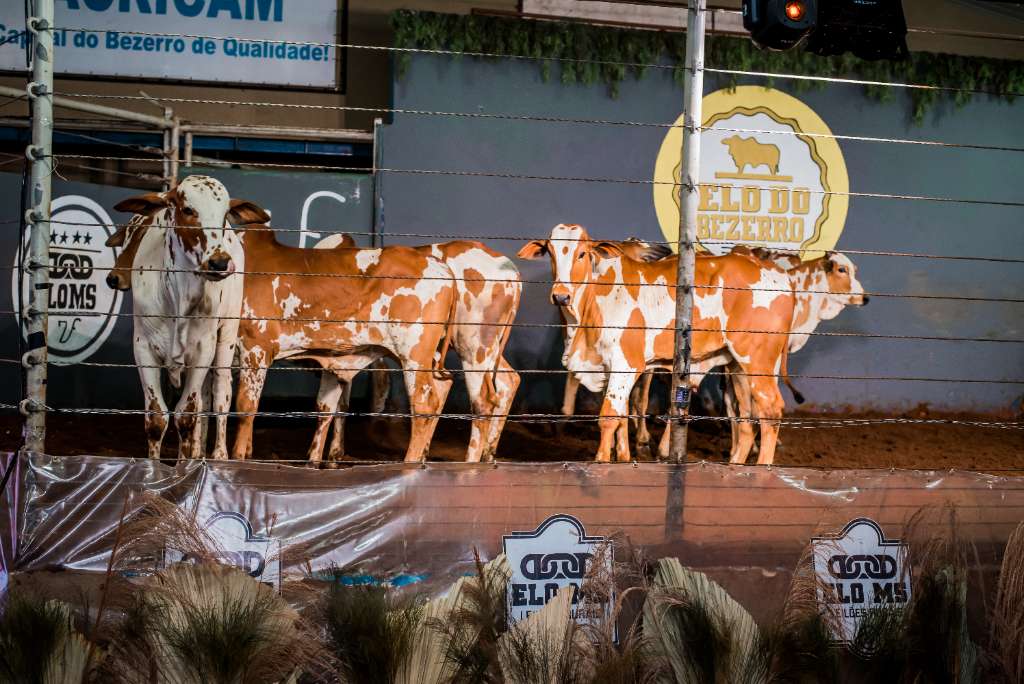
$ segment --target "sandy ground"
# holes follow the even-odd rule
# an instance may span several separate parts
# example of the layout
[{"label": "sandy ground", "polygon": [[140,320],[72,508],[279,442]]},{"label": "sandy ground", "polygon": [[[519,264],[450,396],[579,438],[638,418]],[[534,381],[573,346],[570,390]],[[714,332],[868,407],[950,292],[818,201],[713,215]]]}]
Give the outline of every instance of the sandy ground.
[{"label": "sandy ground", "polygon": [[[984,471],[1020,470],[1024,475],[1024,430],[944,424],[874,424],[806,429],[784,425],[775,464],[832,468],[883,468],[960,469]],[[146,447],[141,416],[53,416],[49,420],[47,450],[55,454],[82,454],[145,457]],[[498,459],[514,461],[578,461],[591,459],[597,448],[598,430],[595,421],[560,426],[544,423],[509,423],[499,446]],[[346,431],[348,456],[355,459],[398,460],[404,455],[408,434],[408,420],[351,418]],[[303,459],[314,429],[312,419],[258,418],[254,442],[256,459]],[[698,422],[690,431],[689,455],[691,460],[724,461],[729,447],[728,428],[724,423]],[[470,430],[467,421],[442,419],[430,451],[431,460],[462,460]],[[0,416],[0,450],[15,450],[20,444],[20,422],[17,416]],[[997,420],[991,416],[932,414],[923,409],[902,416],[909,418],[951,418],[969,420]],[[172,460],[178,447],[172,429],[164,443],[164,455]],[[836,418],[878,418],[879,414],[845,414]],[[656,439],[663,425],[653,420],[649,424]],[[649,453],[639,453],[639,460],[651,460]]]}]

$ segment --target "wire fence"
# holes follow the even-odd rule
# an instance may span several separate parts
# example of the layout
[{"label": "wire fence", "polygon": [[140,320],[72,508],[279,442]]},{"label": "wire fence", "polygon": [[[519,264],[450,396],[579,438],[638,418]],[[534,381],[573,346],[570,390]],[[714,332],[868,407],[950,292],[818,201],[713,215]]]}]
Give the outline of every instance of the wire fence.
[{"label": "wire fence", "polygon": [[[169,321],[179,328],[196,324],[234,322],[242,324],[238,346],[251,352],[254,339],[265,340],[260,336],[270,324],[281,328],[285,336],[303,335],[306,340],[292,341],[295,357],[307,359],[307,365],[269,365],[240,356],[227,363],[192,363],[183,356],[169,356],[157,364],[137,357],[136,363],[79,361],[74,367],[117,370],[170,371],[174,374],[210,371],[230,371],[241,378],[270,371],[311,372],[340,375],[366,372],[376,377],[394,375],[395,369],[371,364],[368,357],[394,356],[407,374],[414,377],[436,375],[492,378],[492,385],[504,376],[545,377],[565,377],[567,381],[601,375],[609,387],[618,375],[639,378],[645,369],[671,370],[671,359],[647,355],[639,363],[603,360],[595,366],[563,368],[507,368],[490,355],[491,350],[478,341],[475,348],[465,338],[496,336],[505,340],[512,330],[559,330],[566,345],[579,345],[576,340],[592,338],[590,354],[598,354],[612,342],[621,344],[627,333],[640,333],[643,338],[680,333],[721,339],[717,351],[728,348],[731,354],[729,363],[695,367],[694,377],[715,376],[738,387],[745,381],[806,379],[820,381],[941,383],[947,385],[1024,385],[1024,379],[929,376],[906,374],[873,375],[834,373],[789,373],[784,370],[785,357],[798,350],[790,348],[789,337],[928,342],[982,345],[1012,345],[1024,343],[1024,339],[1009,335],[927,334],[915,331],[904,333],[864,330],[816,329],[816,325],[800,327],[791,321],[783,325],[770,321],[760,325],[734,325],[722,319],[717,322],[707,300],[735,293],[737,297],[749,293],[753,299],[786,299],[794,311],[815,307],[828,298],[842,306],[862,304],[868,297],[910,302],[940,302],[1010,306],[1024,304],[1024,298],[955,292],[880,291],[852,286],[853,273],[848,274],[846,291],[829,283],[834,261],[820,249],[791,249],[782,254],[742,256],[746,259],[758,259],[760,270],[774,274],[769,279],[730,285],[725,279],[691,284],[697,301],[693,325],[677,325],[674,316],[657,316],[646,310],[639,321],[612,308],[579,319],[579,310],[560,322],[540,322],[516,318],[518,294],[499,312],[486,312],[489,318],[466,303],[467,315],[459,315],[459,302],[453,298],[448,318],[430,318],[418,313],[408,316],[386,313],[376,314],[368,307],[361,313],[332,316],[323,302],[319,311],[301,313],[299,303],[289,310],[277,301],[260,311],[244,310],[198,313],[182,310],[153,313],[151,307],[137,306],[142,296],[136,287],[131,295],[137,304],[132,311],[113,311],[104,315],[129,321],[136,331],[135,338],[162,333],[153,332]],[[476,288],[518,288],[532,286],[577,292],[599,286],[618,293],[649,288],[664,294],[654,307],[674,307],[675,279],[674,257],[663,255],[634,269],[641,277],[631,280],[618,271],[612,279],[597,280],[596,269],[582,279],[555,271],[550,278],[483,276],[466,277],[452,270],[446,275],[375,273],[366,267],[338,266],[325,271],[310,267],[305,270],[242,268],[232,271],[234,278],[244,278],[248,289],[250,281],[264,283],[268,278],[287,279],[292,292],[299,292],[313,280],[327,280],[336,291],[323,300],[329,303],[359,294],[382,292],[401,283],[438,281],[440,287],[450,283],[459,299]],[[511,409],[513,397],[505,397],[505,404],[468,412],[431,411],[413,403],[408,411],[351,411],[345,406],[326,411],[260,411],[257,404],[249,411],[238,405],[235,410],[196,410],[192,407],[165,408],[150,402],[142,408],[62,407],[29,400],[22,403],[21,410],[43,411],[57,415],[174,417],[235,418],[267,417],[279,418],[329,419],[351,417],[402,419],[440,419],[478,422],[484,420],[529,423],[556,423],[606,422],[613,415],[580,415],[573,410],[560,413],[515,412]],[[563,126],[608,126],[629,129],[685,129],[681,123],[505,112],[464,111],[399,107],[366,107],[362,106],[190,97],[159,98],[166,105],[188,104],[230,108],[275,109],[307,111],[374,113],[454,121],[458,126],[468,121],[508,121]],[[929,425],[1016,430],[1024,428],[1023,420],[999,420],[948,418],[796,416],[756,415],[757,408],[742,415],[685,415],[681,417],[636,411],[614,412],[615,420],[654,418],[667,424],[675,420],[741,425],[770,423],[787,428],[824,429],[870,425]],[[675,179],[613,177],[527,173],[518,170],[434,168],[426,163],[412,168],[373,164],[372,173],[375,178],[390,174],[449,177],[457,179],[483,178],[516,182],[609,184],[613,185],[685,188],[716,188],[724,183],[697,182],[686,185]],[[949,151],[968,150],[991,154],[1024,152],[1024,146],[863,135],[814,131],[776,130],[754,127],[707,125],[690,127],[702,132],[724,132],[762,136],[796,136],[806,139],[824,139],[854,143],[927,147]],[[567,237],[555,235],[485,235],[449,229],[417,232],[386,232],[389,239],[420,240],[436,243],[451,240],[470,240],[490,243],[538,241],[577,252],[595,263],[601,259],[627,259],[600,251],[607,241],[596,237]],[[995,91],[924,83],[894,82],[801,74],[784,74],[729,68],[725,65],[701,66],[704,73],[733,77],[819,83],[837,86],[882,86],[914,91],[919,90],[1002,97],[1011,100],[1024,94],[1013,90]],[[370,342],[370,330],[379,335],[392,335],[394,331],[433,328],[444,328],[445,349],[454,336],[463,368],[440,368],[435,364],[410,364],[410,358],[380,342]],[[392,54],[471,57],[496,59],[584,63],[604,66],[680,70],[688,67],[655,62],[643,63],[450,50],[299,41],[284,39],[258,42],[386,52]],[[153,220],[154,233],[167,240],[169,235],[202,234],[211,241],[226,229],[240,231],[244,242],[246,234],[269,230],[280,234],[296,233],[374,237],[376,232],[346,230],[339,226],[318,227],[202,225],[183,219],[180,210],[173,209]],[[808,195],[917,203],[955,204],[970,207],[1024,208],[1024,202],[1011,197],[967,197],[953,191],[945,194],[892,193],[807,188]],[[54,152],[49,158],[54,174],[64,163],[89,162],[147,164],[167,162],[164,151],[128,144],[112,142],[69,130],[65,135],[152,156],[137,156]],[[145,264],[118,261],[117,268],[122,269],[131,283],[147,274],[160,274],[172,289],[180,279],[192,278],[201,283],[224,274],[206,264],[191,264],[165,259]],[[929,263],[958,262],[1012,265],[1024,263],[1024,258],[1000,255],[939,254],[877,249],[843,249],[845,255],[924,260]],[[294,171],[341,172],[366,172],[362,166],[248,160],[239,163],[245,167]],[[745,336],[755,341],[742,343],[755,350],[773,344],[768,338],[783,338],[783,345],[775,351],[775,365],[759,366],[741,360],[749,356],[735,350]],[[86,101],[152,102],[148,96],[81,92],[67,92],[60,96]],[[245,41],[233,36],[198,35],[177,33],[122,31],[126,34],[155,37]],[[364,259],[374,262],[385,257],[381,249],[341,246],[353,260]],[[133,231],[125,242],[144,240],[150,227],[112,222],[103,227]],[[770,260],[779,257],[813,257],[788,270]],[[698,239],[701,247],[724,251],[720,248],[736,244],[732,240]],[[78,223],[54,219],[33,223],[36,230]],[[62,308],[61,316],[90,317],[98,314],[84,309]],[[27,359],[0,358],[0,364],[11,366],[33,362]],[[676,240],[644,240],[648,246],[675,246]],[[78,163],[79,168],[139,176]],[[105,32],[98,29],[67,27],[66,31]],[[50,266],[36,263],[25,263],[24,271]],[[487,357],[488,367],[481,367],[472,356]],[[994,39],[1020,40],[1020,36],[988,36]],[[19,312],[7,309],[0,314],[17,316]],[[0,404],[0,409],[17,409],[13,404]],[[709,353],[705,358],[722,360],[717,353]],[[365,357],[345,364],[355,354]],[[16,266],[0,266],[0,270],[12,270]],[[934,30],[920,29],[922,33],[935,34]],[[567,299],[560,305],[570,309]],[[17,218],[2,223],[18,223]],[[122,258],[131,251],[124,249]]]}]

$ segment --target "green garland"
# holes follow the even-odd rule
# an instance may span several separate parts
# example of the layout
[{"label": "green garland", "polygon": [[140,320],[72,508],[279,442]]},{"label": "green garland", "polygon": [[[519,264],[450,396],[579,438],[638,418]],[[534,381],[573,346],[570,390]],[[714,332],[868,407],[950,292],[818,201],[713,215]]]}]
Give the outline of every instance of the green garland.
[{"label": "green garland", "polygon": [[[543,79],[549,79],[553,63],[559,65],[562,84],[605,82],[611,97],[618,97],[619,85],[628,75],[641,79],[646,68],[632,65],[654,64],[665,54],[672,61],[675,81],[682,83],[686,34],[679,32],[629,30],[578,23],[527,20],[471,15],[457,15],[401,10],[392,15],[396,47],[523,56],[539,62]],[[821,57],[797,49],[784,52],[760,51],[746,38],[715,36],[708,40],[706,63],[711,67],[750,71],[855,78],[872,81],[918,83],[950,88],[951,90],[909,89],[913,122],[921,124],[927,111],[940,99],[952,99],[958,107],[970,100],[974,91],[1001,93],[1006,101],[1014,101],[1013,93],[1024,93],[1024,62],[943,54],[914,52],[908,62],[864,61],[851,56]],[[889,86],[864,86],[864,93],[871,98],[883,102],[893,95]],[[797,91],[824,87],[824,81],[793,81]],[[399,79],[406,73],[410,60],[410,53],[402,53],[397,62]],[[737,84],[733,75],[730,86]]]}]

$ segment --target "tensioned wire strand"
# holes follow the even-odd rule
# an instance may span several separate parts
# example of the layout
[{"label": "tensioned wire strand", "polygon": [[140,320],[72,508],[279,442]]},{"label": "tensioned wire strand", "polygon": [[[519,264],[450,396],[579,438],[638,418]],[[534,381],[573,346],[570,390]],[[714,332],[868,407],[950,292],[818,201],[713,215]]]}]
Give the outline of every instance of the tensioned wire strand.
[{"label": "tensioned wire strand", "polygon": [[[264,321],[283,321],[295,324],[316,323],[375,325],[386,326],[449,326],[449,321],[411,321],[380,319],[329,319],[302,317],[272,317],[222,316],[195,314],[178,315],[164,314],[146,314],[122,312],[100,313],[81,310],[64,310],[59,313],[63,316],[99,317],[103,316],[127,318],[190,320],[238,320],[257,324]],[[834,332],[812,331],[798,334],[814,336],[931,341],[995,343],[1024,343],[1024,339],[1004,338],[954,337],[848,332]],[[469,326],[503,328],[566,328],[566,323],[479,322],[466,321],[451,324]],[[593,325],[570,325],[575,330],[646,330],[662,332],[684,328],[676,326]],[[713,328],[689,327],[691,332],[761,334],[787,336],[792,333],[788,330]],[[14,310],[0,310],[0,314],[15,315]]]},{"label": "tensioned wire strand", "polygon": [[[245,43],[263,43],[390,52],[395,53],[459,56],[521,60],[593,64],[593,65],[692,71],[689,66],[587,59],[581,58],[531,56],[499,53],[476,52],[423,48],[407,48],[388,46],[375,46],[350,43],[338,43],[212,35],[151,32],[125,30],[114,33],[154,37],[220,40],[234,40]],[[961,92],[999,97],[1019,97],[1024,93],[1013,91],[991,91],[979,89],[923,84],[879,81],[874,80],[802,75],[700,67],[704,72],[758,77],[805,80],[854,85],[883,86],[899,88],[948,92]],[[101,29],[78,27],[61,27],[54,30],[78,31],[88,33],[110,33],[110,29]]]},{"label": "tensioned wire strand", "polygon": [[[435,369],[414,369],[358,367],[332,367],[328,369],[310,366],[267,366],[221,365],[198,366],[186,364],[178,367],[184,370],[200,369],[213,371],[218,370],[278,371],[315,373],[326,372],[332,373],[356,371],[371,373],[436,373]],[[787,374],[788,378],[825,380],[930,382],[976,384],[1024,384],[1024,379],[995,379],[941,378],[902,376],[858,376],[795,374]],[[574,372],[567,369],[519,369],[485,368],[481,369],[445,368],[444,372],[456,375],[483,374],[551,375],[566,375]],[[88,367],[126,369],[166,369],[165,365],[83,361],[72,364],[59,364],[59,367]],[[738,371],[709,371],[700,374],[710,376],[779,377],[773,373],[757,373]],[[604,370],[603,374],[613,375],[617,374],[638,375],[636,370]],[[0,363],[15,365],[23,363],[18,359],[0,358]]]},{"label": "tensioned wire strand", "polygon": [[[159,101],[168,103],[216,105],[223,106],[249,106],[253,107],[382,113],[475,119],[489,119],[554,123],[606,125],[633,127],[651,127],[665,129],[686,128],[682,124],[535,115],[414,109],[295,103],[285,103],[173,97],[161,97]],[[869,142],[902,144],[995,151],[1024,152],[1024,147],[1005,146],[909,139],[807,132],[714,126],[700,126],[700,131],[717,131],[789,136]],[[89,93],[61,93],[63,97],[134,101],[150,101],[144,96]]]},{"label": "tensioned wire strand", "polygon": [[[521,174],[508,172],[428,169],[410,169],[375,167],[374,172],[445,176],[501,178],[511,180],[624,184],[679,187],[680,183],[658,180]],[[903,194],[805,189],[801,191],[814,195],[926,201],[975,205],[1015,207],[1024,207],[1024,201],[987,200]],[[368,171],[365,167],[312,164],[295,164],[268,162],[234,162],[258,168],[283,168],[334,171]],[[121,157],[98,155],[70,154],[52,154],[48,157],[56,159],[81,159],[154,163],[164,163],[161,159],[135,157]],[[695,187],[721,187],[723,183],[710,183],[702,182],[694,184]]]},{"label": "tensioned wire strand", "polygon": [[[674,289],[675,285],[666,283],[629,281],[616,281],[612,283],[599,283],[591,281],[555,280],[519,278],[474,278],[434,276],[388,275],[302,272],[235,270],[230,275],[245,275],[330,278],[353,280],[364,280],[437,281],[463,283],[477,283],[485,285],[500,283],[509,284],[560,285],[589,285],[636,287],[655,287]],[[956,295],[934,295],[864,291],[860,293],[851,293],[785,288],[772,288],[752,286],[732,286],[709,284],[692,286],[697,290],[712,290],[766,292],[831,296],[848,296],[852,294],[862,294],[867,297],[915,299],[949,301],[963,301],[1016,304],[1024,303],[1024,299],[1016,298],[964,296]],[[187,269],[132,267],[131,272],[150,273],[189,273],[197,275],[219,275],[223,272],[200,269]],[[0,266],[0,270],[13,270],[15,266]]]},{"label": "tensioned wire strand", "polygon": [[463,420],[504,419],[515,422],[591,422],[610,419],[652,418],[664,421],[698,422],[702,421],[755,423],[768,422],[774,424],[792,426],[818,426],[835,427],[846,425],[909,424],[954,425],[1008,429],[1024,429],[1024,422],[936,418],[842,418],[820,417],[771,418],[687,415],[683,416],[628,414],[606,417],[598,415],[570,415],[543,413],[523,414],[476,414],[472,413],[456,414],[408,412],[294,411],[176,411],[172,409],[157,411],[146,409],[58,408],[45,406],[41,409],[51,413],[96,415],[159,415],[163,416],[228,417],[323,418],[346,417],[412,418],[429,418]]},{"label": "tensioned wire strand", "polygon": [[[319,233],[323,235],[346,235],[363,237],[404,238],[414,238],[426,240],[484,240],[528,242],[534,240],[576,243],[597,243],[608,242],[607,238],[559,238],[547,236],[536,238],[520,235],[490,235],[442,233],[379,232],[339,230],[323,227],[275,227],[246,225],[242,226],[201,226],[201,228],[216,230],[226,229],[238,232],[251,231],[265,231],[287,233]],[[942,260],[973,261],[1000,263],[1024,263],[1024,259],[1002,257],[959,255],[943,255],[895,251],[851,249],[840,250],[845,254]],[[796,254],[828,252],[822,248],[799,248],[793,249],[777,250]],[[676,246],[678,241],[646,239],[642,241],[652,245]],[[700,245],[735,245],[733,241],[702,239]],[[65,225],[80,226],[80,223],[50,218],[47,222],[53,225]],[[130,227],[134,224],[117,222],[92,224],[115,228]],[[198,228],[194,226],[169,224],[163,228]],[[19,223],[19,218],[0,222],[6,224]]]}]

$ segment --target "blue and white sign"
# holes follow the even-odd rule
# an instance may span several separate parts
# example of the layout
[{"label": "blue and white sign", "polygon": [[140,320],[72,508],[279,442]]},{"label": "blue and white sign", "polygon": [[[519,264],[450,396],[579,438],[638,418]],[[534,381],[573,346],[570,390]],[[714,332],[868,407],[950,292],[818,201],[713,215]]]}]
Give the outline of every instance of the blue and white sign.
[{"label": "blue and white sign", "polygon": [[[94,75],[127,78],[182,80],[299,87],[337,88],[341,50],[336,48],[339,26],[339,0],[57,0],[55,10],[55,70],[61,75]],[[12,0],[0,5],[0,70],[21,71],[25,70],[25,3]]]},{"label": "blue and white sign", "polygon": [[503,537],[503,549],[512,571],[507,591],[509,621],[516,622],[539,610],[564,587],[573,586],[575,591],[572,601],[572,617],[580,624],[596,623],[609,617],[613,598],[601,603],[589,600],[581,591],[585,579],[589,578],[594,562],[606,565],[600,574],[611,577],[613,560],[610,540],[604,537],[587,535],[581,521],[567,513],[550,516],[532,532],[514,532]]}]

